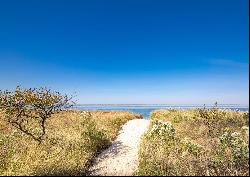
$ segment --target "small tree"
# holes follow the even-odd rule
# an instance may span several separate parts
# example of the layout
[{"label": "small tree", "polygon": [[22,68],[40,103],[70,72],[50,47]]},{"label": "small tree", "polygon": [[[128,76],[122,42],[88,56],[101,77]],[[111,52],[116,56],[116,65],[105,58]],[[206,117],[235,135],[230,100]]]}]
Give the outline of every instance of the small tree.
[{"label": "small tree", "polygon": [[67,95],[63,95],[58,92],[51,91],[51,90],[45,87],[37,88],[23,89],[17,86],[15,91],[7,91],[9,90],[1,91],[0,89],[0,108],[4,114],[4,119],[13,126],[40,143],[41,143],[46,133],[46,121],[56,112],[69,108],[73,106],[72,97]]}]

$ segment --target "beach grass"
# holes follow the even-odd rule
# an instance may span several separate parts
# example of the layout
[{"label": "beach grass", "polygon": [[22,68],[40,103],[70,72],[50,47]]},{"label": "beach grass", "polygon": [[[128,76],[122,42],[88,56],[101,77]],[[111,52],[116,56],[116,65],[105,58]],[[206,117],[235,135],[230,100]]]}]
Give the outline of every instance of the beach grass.
[{"label": "beach grass", "polygon": [[[40,144],[18,130],[10,126],[0,117],[0,175],[4,176],[19,175],[86,175],[87,171],[92,159],[102,150],[111,144],[123,124],[129,120],[136,118],[143,118],[139,115],[124,111],[90,111],[90,112],[74,110],[67,110],[53,115],[48,121],[46,125],[47,131],[44,141]],[[92,115],[86,117],[86,113]]]},{"label": "beach grass", "polygon": [[142,139],[139,156],[139,168],[135,175],[147,175],[170,176],[189,175],[194,176],[201,175],[212,176],[217,175],[221,176],[230,175],[246,176],[249,175],[249,113],[228,110],[216,109],[218,108],[209,109],[176,110],[158,110],[151,113],[150,126],[148,131]]}]

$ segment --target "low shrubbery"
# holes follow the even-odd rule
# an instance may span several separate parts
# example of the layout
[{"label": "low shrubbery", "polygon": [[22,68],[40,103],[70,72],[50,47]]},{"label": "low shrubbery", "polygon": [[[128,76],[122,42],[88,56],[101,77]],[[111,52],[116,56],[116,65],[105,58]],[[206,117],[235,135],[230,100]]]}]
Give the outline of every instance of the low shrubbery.
[{"label": "low shrubbery", "polygon": [[84,111],[75,111],[62,111],[53,115],[47,122],[47,128],[46,139],[42,143],[38,143],[29,136],[15,128],[10,126],[4,121],[0,121],[0,175],[82,175],[86,174],[89,165],[94,156],[101,150],[109,145],[114,138],[116,137],[119,130],[126,121],[136,118],[140,118],[140,116],[132,113],[120,111],[111,111],[107,112],[103,111],[92,111],[88,112]]},{"label": "low shrubbery", "polygon": [[52,92],[47,89],[22,89],[18,88],[13,92],[4,91],[0,93],[0,103],[1,107],[0,112],[0,175],[78,175],[85,175],[93,158],[99,151],[108,146],[111,142],[116,137],[119,130],[124,123],[128,120],[141,117],[142,116],[124,111],[91,111],[65,110],[69,105],[69,97],[64,96],[57,92]]},{"label": "low shrubbery", "polygon": [[205,109],[179,110],[162,110],[156,111],[151,114],[151,125],[149,130],[145,135],[142,140],[140,151],[140,163],[137,175],[249,175],[249,131],[248,127],[249,119],[249,113],[218,109],[217,108],[209,109],[204,108]]}]

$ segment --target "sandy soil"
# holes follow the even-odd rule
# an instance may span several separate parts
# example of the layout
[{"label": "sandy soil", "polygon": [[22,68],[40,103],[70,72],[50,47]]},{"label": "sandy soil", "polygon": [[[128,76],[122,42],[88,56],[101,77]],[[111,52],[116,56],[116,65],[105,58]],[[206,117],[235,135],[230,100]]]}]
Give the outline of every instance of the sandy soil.
[{"label": "sandy soil", "polygon": [[136,170],[138,166],[138,155],[139,147],[141,136],[145,133],[148,128],[149,124],[149,120],[141,119],[135,119],[127,122],[122,128],[117,138],[108,149],[101,153],[94,161],[93,165],[90,169],[90,176],[131,176]]}]

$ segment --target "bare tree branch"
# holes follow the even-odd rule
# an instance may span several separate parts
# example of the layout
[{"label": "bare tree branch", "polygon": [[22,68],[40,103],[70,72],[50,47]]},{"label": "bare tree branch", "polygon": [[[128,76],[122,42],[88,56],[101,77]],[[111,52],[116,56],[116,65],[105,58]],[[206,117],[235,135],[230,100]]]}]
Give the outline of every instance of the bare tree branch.
[{"label": "bare tree branch", "polygon": [[[18,85],[15,91],[7,91],[9,90],[1,91],[0,89],[0,109],[3,110],[5,119],[13,126],[40,143],[43,139],[46,133],[46,122],[55,112],[72,107],[74,103],[72,100],[73,96],[63,95],[58,92],[54,92],[46,87],[37,88],[21,89]],[[37,134],[37,129],[41,130]]]}]

